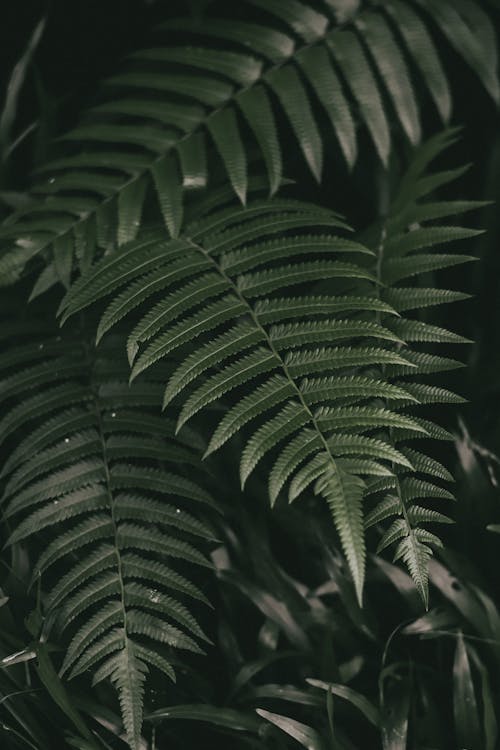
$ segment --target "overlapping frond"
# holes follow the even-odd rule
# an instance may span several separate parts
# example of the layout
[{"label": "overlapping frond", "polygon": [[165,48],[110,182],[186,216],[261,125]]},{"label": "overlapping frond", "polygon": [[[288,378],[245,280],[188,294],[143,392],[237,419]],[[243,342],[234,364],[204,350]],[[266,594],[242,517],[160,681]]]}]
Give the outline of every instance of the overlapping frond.
[{"label": "overlapping frond", "polygon": [[322,176],[324,141],[332,139],[329,131],[320,124],[326,116],[348,166],[355,164],[358,151],[358,126],[365,127],[382,162],[386,165],[390,152],[392,111],[411,144],[419,142],[421,129],[416,91],[427,91],[445,123],[451,114],[451,94],[434,39],[451,44],[497,103],[500,98],[495,55],[482,38],[491,36],[491,22],[478,4],[430,0],[392,0],[386,3],[310,3],[299,0],[277,0],[273,3],[245,0],[235,19],[210,17],[201,24],[185,19],[164,24],[157,46],[135,53],[121,71],[106,81],[103,99],[88,112],[79,127],[62,137],[69,153],[44,166],[33,189],[35,202],[10,217],[0,233],[5,249],[0,262],[0,280],[15,279],[30,259],[48,251],[49,264],[40,276],[33,293],[40,293],[59,280],[68,285],[76,265],[85,270],[97,251],[128,243],[138,234],[147,197],[154,192],[170,236],[177,236],[183,223],[183,192],[208,184],[207,159],[216,153],[236,194],[244,204],[248,187],[248,146],[257,147],[266,166],[271,194],[282,182],[282,121],[302,155],[316,180]]},{"label": "overlapping frond", "polygon": [[[383,427],[427,433],[423,426],[394,409],[376,405],[383,395],[409,403],[416,397],[371,375],[367,368],[386,364],[412,366],[400,352],[388,350],[386,342],[403,343],[399,336],[374,320],[374,315],[394,314],[392,307],[379,298],[370,250],[345,236],[345,225],[334,212],[306,204],[278,199],[242,208],[217,210],[190,228],[180,239],[161,243],[158,237],[126,246],[120,254],[103,260],[70,289],[62,308],[65,318],[113,291],[113,297],[100,321],[100,337],[123,315],[140,312],[127,341],[133,378],[169,357],[179,359],[162,395],[164,408],[175,400],[180,406],[179,429],[197,413],[222,397],[230,400],[227,409],[212,433],[206,453],[213,453],[238,433],[246,436],[239,469],[243,485],[262,460],[271,458],[270,491],[272,503],[288,482],[291,501],[311,485],[328,500],[361,599],[365,560],[362,502],[365,476],[389,473],[383,461],[394,461],[411,466],[405,456],[386,442],[363,435]],[[328,279],[337,293],[308,297],[310,285]],[[154,257],[155,269],[143,274]],[[179,284],[178,267],[184,270]]]},{"label": "overlapping frond", "polygon": [[[431,288],[423,286],[429,278],[429,272],[476,260],[467,255],[443,252],[448,242],[453,246],[478,234],[477,230],[443,224],[443,219],[473,210],[482,204],[475,202],[438,202],[428,196],[436,185],[445,186],[459,175],[459,171],[427,174],[428,164],[454,141],[454,132],[450,131],[436,137],[417,150],[382,226],[376,247],[380,299],[390,303],[400,314],[399,318],[389,318],[383,313],[378,316],[379,321],[411,345],[405,351],[405,357],[415,365],[412,370],[396,365],[384,367],[383,372],[393,384],[403,388],[422,404],[461,403],[463,399],[450,391],[425,382],[426,375],[445,371],[460,366],[460,362],[433,354],[436,345],[469,343],[467,339],[428,322],[419,309],[456,301],[467,296],[438,288],[435,274],[431,276]],[[394,466],[394,477],[383,486],[374,482],[369,492],[377,498],[377,502],[364,521],[367,527],[392,519],[380,541],[379,551],[396,544],[395,558],[404,560],[423,598],[427,602],[427,564],[433,548],[441,546],[440,538],[426,528],[427,523],[447,523],[451,520],[439,511],[421,504],[454,499],[434,478],[452,480],[445,469],[437,467],[435,460],[407,448],[406,443],[423,436],[416,433],[391,429],[389,435],[391,443],[411,460],[418,474],[409,473],[402,466]],[[437,439],[453,439],[446,431],[431,422],[418,419],[429,435]],[[388,393],[384,401],[397,410],[399,405]],[[432,345],[432,353],[424,350]],[[423,376],[424,382],[414,382]],[[406,317],[410,310],[414,317]]]},{"label": "overlapping frond", "polygon": [[117,686],[129,747],[139,748],[146,677],[151,666],[161,670],[171,680],[175,679],[170,653],[177,648],[201,653],[200,643],[208,640],[190,610],[194,600],[206,601],[203,594],[189,578],[189,567],[210,565],[203,551],[213,534],[204,511],[215,504],[210,495],[192,479],[197,435],[190,432],[185,441],[174,438],[174,423],[157,416],[151,408],[161,396],[161,384],[150,380],[130,389],[126,381],[128,367],[122,349],[110,344],[101,355],[87,345],[77,329],[64,338],[41,333],[28,336],[19,331],[17,345],[10,346],[1,360],[0,396],[2,403],[1,442],[14,446],[3,465],[3,518],[10,532],[8,545],[27,542],[35,557],[34,577],[52,581],[44,604],[47,617],[55,616],[60,638],[67,646],[61,673],[72,677],[91,669],[97,682],[108,677]]}]

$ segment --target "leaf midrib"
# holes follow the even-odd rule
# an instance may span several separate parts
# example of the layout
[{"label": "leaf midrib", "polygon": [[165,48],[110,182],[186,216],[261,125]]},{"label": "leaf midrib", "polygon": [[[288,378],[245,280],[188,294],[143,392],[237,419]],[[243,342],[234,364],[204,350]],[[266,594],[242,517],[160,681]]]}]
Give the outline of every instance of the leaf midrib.
[{"label": "leaf midrib", "polygon": [[326,437],[320,427],[312,411],[309,407],[300,389],[291,375],[285,361],[276,348],[269,334],[265,328],[260,322],[252,306],[229,275],[222,269],[214,257],[200,244],[189,238],[185,238],[189,245],[202,254],[208,260],[212,263],[216,271],[224,280],[228,285],[231,290],[246,309],[247,313],[255,327],[259,330],[275,359],[279,364],[285,377],[294,390],[294,394],[298,400],[302,408],[306,413],[308,418],[319,438],[330,461],[334,472],[338,471],[336,461],[332,453]]},{"label": "leaf midrib", "polygon": [[[120,603],[122,615],[123,627],[123,648],[126,656],[127,674],[129,673],[131,660],[134,655],[133,648],[131,651],[131,641],[128,634],[127,619],[127,610],[125,598],[125,587],[121,554],[117,541],[118,537],[118,524],[115,515],[114,501],[110,471],[101,411],[98,395],[91,386],[93,397],[93,402],[97,423],[97,428],[102,455],[105,477],[105,484],[109,505],[109,511],[112,525],[113,541],[113,548],[116,559],[116,567],[118,580],[120,591]],[[138,730],[134,726],[134,735]],[[133,680],[129,680],[130,687]]]},{"label": "leaf midrib", "polygon": [[[387,215],[382,226],[379,240],[376,251],[375,275],[376,277],[376,294],[378,299],[382,301],[381,291],[384,285],[383,278],[383,264],[385,256],[386,245],[389,238],[389,233],[387,226],[390,216]],[[415,534],[404,499],[398,474],[393,462],[391,467],[393,471],[395,479],[395,485],[394,490],[399,502],[400,511],[406,526],[407,534],[415,559],[418,559],[418,547],[420,543]],[[427,609],[427,593],[425,585],[419,576],[419,581],[414,581]],[[394,436],[394,429],[390,426],[388,429],[390,444],[395,447]],[[376,311],[375,315],[378,323],[382,324],[382,311]],[[386,366],[382,365],[382,373],[385,379]],[[388,399],[383,399],[386,406],[387,406]]]}]

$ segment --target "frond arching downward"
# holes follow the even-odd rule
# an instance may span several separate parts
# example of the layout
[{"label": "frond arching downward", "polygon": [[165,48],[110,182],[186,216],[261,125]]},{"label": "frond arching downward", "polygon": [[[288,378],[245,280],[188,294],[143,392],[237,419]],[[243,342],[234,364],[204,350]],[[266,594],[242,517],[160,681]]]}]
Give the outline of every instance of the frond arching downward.
[{"label": "frond arching downward", "polygon": [[[371,406],[382,392],[411,403],[415,397],[363,373],[363,368],[389,362],[411,367],[402,354],[386,350],[387,341],[401,342],[400,338],[373,320],[374,313],[392,313],[392,308],[378,298],[367,249],[347,238],[330,233],[332,228],[343,230],[344,225],[334,213],[298,202],[278,201],[262,205],[251,203],[247,209],[223,209],[192,228],[191,233],[160,247],[152,237],[149,245],[134,243],[120,255],[101,262],[71,290],[63,306],[70,315],[113,290],[125,279],[124,290],[115,295],[101,321],[100,336],[116,322],[118,309],[123,316],[145,300],[144,289],[162,290],[136,324],[128,339],[129,356],[133,364],[132,377],[190,345],[168,382],[163,398],[164,406],[182,397],[179,427],[216,399],[236,393],[244,385],[250,392],[228,409],[213,433],[206,453],[216,450],[241,430],[256,424],[241,456],[242,484],[266,456],[275,456],[269,483],[272,501],[288,481],[292,500],[313,483],[329,502],[361,598],[365,560],[361,504],[363,482],[357,477],[385,471],[375,458],[387,459],[409,465],[407,458],[383,441],[363,442],[363,433],[386,427],[425,432],[425,428],[394,410]],[[340,293],[309,298],[293,292],[328,278]],[[193,271],[178,288],[175,269],[178,258]],[[140,272],[154,255],[158,266],[161,252],[166,264],[142,276]],[[351,434],[357,434],[357,443],[350,443]],[[132,292],[141,289],[138,299]]]},{"label": "frond arching downward", "polygon": [[[461,365],[457,361],[425,352],[421,346],[470,343],[466,339],[419,318],[419,309],[456,301],[467,296],[453,291],[422,287],[418,281],[422,274],[470,261],[475,259],[463,254],[444,253],[447,244],[455,245],[478,234],[477,230],[441,224],[442,220],[478,208],[481,204],[477,202],[439,202],[428,198],[437,186],[445,186],[463,171],[427,173],[430,162],[454,141],[454,131],[449,131],[435,137],[416,151],[380,230],[376,248],[379,297],[393,306],[402,316],[394,319],[381,314],[378,320],[411,344],[405,353],[414,369],[391,365],[383,367],[383,374],[394,384],[402,387],[422,404],[460,403],[463,399],[447,390],[425,383],[414,382],[416,378],[448,370]],[[377,485],[376,479],[369,489],[377,504],[365,521],[368,527],[391,518],[391,522],[380,540],[379,551],[396,543],[395,558],[404,560],[426,605],[428,601],[428,561],[434,548],[442,546],[440,538],[424,527],[429,523],[450,523],[448,516],[421,504],[453,499],[452,495],[434,480],[453,479],[436,461],[405,446],[407,442],[422,436],[391,428],[389,438],[392,444],[410,458],[422,480],[399,466],[394,466],[394,479],[385,486]],[[431,437],[438,439],[453,439],[448,433],[430,422],[419,419]],[[398,404],[389,397],[384,401],[398,410]],[[413,318],[407,317],[408,310],[417,315]]]},{"label": "frond arching downward", "polygon": [[[454,133],[444,133],[417,151],[373,251],[345,236],[345,224],[331,211],[299,202],[279,200],[256,202],[245,208],[221,208],[186,229],[181,238],[163,243],[153,236],[126,246],[120,254],[101,261],[72,287],[61,307],[65,318],[108,295],[113,296],[98,326],[100,337],[126,315],[134,314],[135,322],[127,341],[133,378],[171,357],[178,362],[166,385],[162,405],[179,404],[178,429],[213,402],[223,399],[229,406],[211,434],[206,454],[219,449],[236,434],[245,434],[240,467],[242,485],[262,463],[270,464],[269,489],[272,503],[287,485],[290,502],[311,486],[328,501],[361,600],[365,560],[364,518],[368,527],[397,515],[381,542],[381,548],[399,541],[396,555],[406,562],[424,600],[427,596],[427,559],[439,539],[421,525],[449,520],[441,513],[422,507],[422,501],[450,497],[432,478],[450,478],[443,467],[410,447],[414,439],[448,440],[449,433],[425,418],[404,412],[416,404],[460,402],[460,398],[446,390],[412,378],[460,366],[456,361],[421,349],[430,343],[463,343],[467,340],[428,322],[401,316],[422,299],[425,306],[461,299],[460,294],[417,286],[420,274],[470,260],[469,256],[443,252],[446,246],[474,236],[476,231],[426,222],[478,207],[478,203],[444,204],[425,200],[435,184],[445,184],[450,176],[425,174],[428,162],[451,142]],[[365,508],[367,501],[385,490],[379,510]],[[327,294],[315,292],[318,287],[331,290]],[[420,215],[418,226],[411,218]]]},{"label": "frond arching downward", "polygon": [[[450,119],[452,94],[433,39],[435,33],[454,47],[497,103],[500,97],[495,58],[482,46],[478,27],[491,29],[491,21],[476,3],[471,16],[447,0],[398,0],[377,4],[353,3],[350,14],[333,3],[311,4],[297,0],[278,0],[271,4],[247,0],[238,19],[209,18],[200,25],[185,19],[163,25],[164,43],[132,55],[127,66],[105,82],[103,100],[87,113],[81,125],[63,137],[63,143],[85,145],[44,166],[32,190],[36,201],[10,217],[0,233],[6,247],[0,262],[0,279],[4,284],[18,277],[29,260],[50,249],[49,260],[33,291],[39,295],[59,280],[67,286],[77,265],[85,271],[96,253],[135,239],[141,226],[143,209],[147,196],[154,191],[169,234],[176,237],[183,223],[183,192],[207,185],[207,155],[216,152],[235,192],[244,204],[248,187],[248,139],[245,134],[249,129],[266,167],[271,194],[282,182],[281,123],[282,118],[315,178],[321,179],[325,134],[319,128],[320,113],[326,114],[348,166],[355,164],[358,150],[357,121],[367,128],[379,157],[386,165],[391,147],[388,101],[410,143],[418,143],[421,129],[414,82],[422,80],[444,123]],[[252,5],[261,15],[261,20],[244,20],[246,11],[252,15]],[[189,38],[185,47],[177,43],[179,33]]]}]

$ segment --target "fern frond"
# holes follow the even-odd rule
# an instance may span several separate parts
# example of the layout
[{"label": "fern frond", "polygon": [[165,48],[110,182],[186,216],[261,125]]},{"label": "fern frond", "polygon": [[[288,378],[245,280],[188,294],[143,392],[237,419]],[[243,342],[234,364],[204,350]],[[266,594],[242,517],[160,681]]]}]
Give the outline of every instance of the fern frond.
[{"label": "fern frond", "polygon": [[[207,185],[207,156],[218,155],[234,191],[243,203],[249,190],[248,142],[243,129],[248,126],[267,170],[270,192],[274,194],[282,180],[281,142],[285,131],[291,132],[314,178],[321,179],[325,141],[329,134],[320,128],[321,109],[326,113],[347,164],[352,168],[358,155],[358,112],[380,158],[386,165],[392,144],[386,99],[394,109],[402,130],[413,145],[420,140],[421,130],[417,92],[428,90],[444,123],[451,117],[451,92],[437,49],[446,40],[476,75],[496,103],[500,98],[495,55],[490,45],[483,46],[479,28],[491,28],[491,22],[475,2],[470,13],[454,7],[452,1],[418,0],[420,14],[408,0],[364,6],[353,5],[352,12],[341,12],[336,4],[323,4],[320,9],[306,0],[259,3],[247,0],[265,14],[253,22],[235,18],[209,18],[201,25],[182,18],[162,25],[163,45],[134,53],[119,72],[104,82],[102,102],[90,109],[83,123],[60,139],[68,152],[40,169],[32,191],[38,198],[32,206],[17,211],[0,230],[5,246],[0,262],[0,281],[10,283],[36,255],[48,254],[50,265],[43,270],[33,291],[36,296],[60,280],[67,287],[76,269],[85,270],[96,255],[135,239],[142,224],[143,207],[150,190],[158,196],[158,207],[170,236],[178,236],[184,221],[184,193]],[[82,151],[74,151],[72,144],[84,144]],[[179,47],[179,31],[187,41]],[[424,85],[414,86],[416,76]]]},{"label": "fern frond", "polygon": [[[466,296],[448,290],[420,288],[418,276],[469,260],[469,256],[428,252],[435,247],[441,248],[445,242],[456,244],[474,237],[478,232],[465,228],[422,223],[461,213],[463,205],[447,202],[444,209],[421,199],[438,185],[443,186],[457,177],[459,170],[434,175],[426,173],[429,164],[451,141],[454,134],[445,134],[436,137],[417,150],[386,219],[380,238],[377,263],[380,297],[395,307],[402,317],[389,319],[382,313],[377,317],[406,342],[418,345],[432,343],[464,344],[469,340],[424,321],[404,316],[406,312],[442,303],[456,301]],[[449,482],[452,478],[448,471],[432,458],[405,446],[406,441],[419,438],[418,431],[394,426],[389,431],[390,441],[409,458],[418,474],[411,475],[403,468],[394,465],[395,480],[386,486],[375,481],[369,491],[379,497],[376,504],[364,521],[369,526],[394,519],[380,541],[379,550],[397,543],[395,558],[405,562],[426,605],[428,601],[427,580],[427,565],[433,548],[441,546],[440,538],[424,527],[429,523],[449,523],[449,517],[421,503],[453,499],[453,495],[444,488],[428,480],[429,475]],[[384,375],[393,379],[422,404],[443,403],[460,403],[464,399],[445,389],[412,380],[418,376],[451,369],[461,364],[447,358],[409,347],[404,351],[405,357],[415,368],[388,364],[382,368]],[[428,420],[417,417],[416,422],[434,440],[453,439],[448,431]],[[416,276],[415,287],[400,286],[399,282]],[[389,399],[392,408],[398,410],[406,405],[404,401],[394,402]]]},{"label": "fern frond", "polygon": [[[190,275],[180,287],[175,275],[167,285],[161,269],[162,286],[155,284],[155,274],[140,272],[156,251],[139,240],[124,249],[122,264],[117,257],[104,258],[76,283],[61,306],[66,318],[116,289],[110,285],[110,274],[123,282],[117,297],[122,311],[137,311],[135,289],[141,289],[142,314],[128,340],[129,357],[133,360],[132,378],[174,355],[181,357],[166,385],[163,403],[182,403],[177,428],[219,398],[236,395],[244,385],[248,392],[230,407],[212,432],[206,454],[219,449],[231,438],[250,426],[251,432],[241,455],[241,479],[243,485],[257,465],[280,448],[285,458],[277,461],[269,482],[272,501],[288,481],[293,483],[292,495],[309,484],[295,479],[305,445],[313,445],[314,479],[326,472],[324,460],[315,460],[318,455],[328,456],[330,481],[323,487],[336,485],[338,475],[347,493],[359,489],[358,474],[384,471],[372,458],[408,462],[399,452],[374,439],[352,443],[330,439],[333,432],[371,432],[389,424],[417,432],[426,430],[415,421],[394,411],[372,407],[332,406],[390,396],[413,403],[414,397],[402,389],[363,375],[354,376],[348,371],[384,362],[412,366],[399,354],[375,345],[375,341],[402,344],[400,337],[375,321],[355,318],[360,312],[393,314],[393,309],[375,295],[375,278],[372,271],[354,262],[337,261],[337,253],[370,258],[372,254],[361,245],[324,232],[326,226],[343,226],[335,214],[303,203],[276,201],[276,214],[272,203],[249,205],[247,209],[213,211],[179,240],[171,240],[173,251],[183,243]],[[326,277],[355,288],[366,284],[367,296],[331,295],[314,298],[309,309],[307,298],[285,296],[293,284],[307,285]],[[356,588],[361,597],[365,540],[358,533],[351,535],[358,552],[352,557],[346,532],[340,535],[356,569]],[[310,260],[284,266],[278,265],[285,254],[301,255],[307,248]],[[302,375],[338,370],[339,376],[302,381]],[[294,231],[294,236],[268,240],[280,229]],[[340,342],[347,345],[318,349],[309,347]],[[137,253],[136,274],[131,272],[134,247]],[[257,264],[265,266],[260,272],[247,270]],[[137,470],[128,484],[137,484]],[[344,515],[333,512],[339,524]],[[310,234],[313,224],[321,234]],[[106,328],[112,318],[105,312]],[[285,322],[289,311],[294,322]],[[307,234],[297,234],[302,225]],[[152,534],[148,543],[156,544]],[[147,483],[151,489],[151,471]]]},{"label": "fern frond", "polygon": [[[180,238],[160,243],[167,257],[165,267],[180,263],[174,253],[183,252],[189,272],[182,281],[144,266],[157,252],[139,240],[123,248],[123,253],[98,261],[67,294],[61,308],[66,319],[112,293],[116,295],[104,315],[106,329],[113,322],[109,312],[119,299],[121,317],[133,314],[133,328],[127,343],[133,378],[172,358],[176,360],[163,394],[163,405],[179,409],[177,429],[215,402],[225,398],[229,404],[208,438],[207,456],[238,435],[242,441],[240,475],[243,486],[259,464],[268,467],[271,503],[287,488],[290,501],[311,487],[329,503],[360,601],[366,553],[362,516],[367,516],[369,527],[397,516],[382,544],[400,543],[399,557],[406,561],[425,600],[427,572],[419,569],[439,539],[425,528],[426,523],[443,522],[446,517],[424,504],[451,496],[427,477],[449,480],[449,473],[436,461],[406,446],[417,439],[450,440],[451,433],[422,416],[404,413],[418,404],[457,403],[462,399],[444,388],[418,382],[418,377],[462,366],[458,361],[425,351],[426,344],[464,344],[469,340],[417,317],[407,317],[406,311],[465,298],[461,293],[417,286],[421,275],[472,259],[455,251],[456,245],[478,234],[471,229],[413,222],[415,213],[435,223],[444,209],[427,211],[425,197],[436,187],[456,178],[460,170],[428,175],[428,165],[455,137],[446,132],[417,149],[372,251],[342,237],[343,223],[336,214],[304,203],[276,200],[250,202],[247,208],[227,208],[213,200],[208,215],[186,227]],[[313,285],[323,280],[332,293],[317,295]],[[362,511],[364,497],[374,497],[375,510]],[[462,207],[447,203],[445,215],[459,215]],[[451,244],[452,253],[441,252],[445,242]],[[121,286],[110,285],[111,274]],[[307,250],[307,261],[299,258]]]},{"label": "fern frond", "polygon": [[317,481],[317,491],[325,497],[329,506],[342,543],[353,579],[358,599],[361,603],[363,590],[366,551],[365,550],[363,520],[363,499],[365,484],[359,476],[345,471],[339,467],[335,473],[327,454],[325,469]]},{"label": "fern frond", "polygon": [[[134,642],[127,638],[123,647],[106,662],[106,677],[110,678],[118,692],[121,710],[128,741],[131,747],[139,746],[140,742],[142,721],[142,708],[144,697],[144,685],[148,670],[147,664],[139,657]],[[105,676],[101,672],[97,679],[101,679]]]},{"label": "fern frond", "polygon": [[348,398],[352,404],[353,397],[357,400],[362,400],[376,398],[390,398],[394,400],[404,400],[417,402],[419,399],[413,397],[405,390],[389,383],[364,376],[353,376],[346,377],[339,376],[335,377],[314,378],[304,380],[300,387],[306,401],[310,404],[321,402],[325,403],[338,398]]},{"label": "fern frond", "polygon": [[[2,363],[0,391],[7,410],[4,420],[4,437],[21,435],[4,466],[5,488],[2,500],[5,521],[10,528],[9,545],[25,539],[37,558],[34,574],[45,580],[48,567],[56,569],[44,602],[46,613],[54,616],[62,642],[70,636],[61,670],[73,676],[92,668],[95,681],[110,679],[117,688],[129,747],[139,748],[147,674],[151,665],[175,679],[170,652],[176,648],[202,652],[196,641],[208,640],[183,598],[207,602],[201,591],[184,574],[184,568],[192,564],[211,567],[201,549],[215,535],[197,506],[212,507],[211,495],[193,481],[193,465],[197,464],[196,454],[174,438],[174,425],[149,413],[150,404],[157,404],[160,393],[154,381],[130,388],[124,382],[128,369],[124,355],[117,360],[114,344],[98,356],[76,330],[68,336],[67,355],[60,355],[66,341],[34,335],[33,342],[12,347]],[[36,402],[30,395],[35,373],[39,380]],[[77,393],[79,401],[68,408],[67,395]],[[26,402],[37,407],[30,411],[22,408]],[[182,561],[182,572],[177,571],[175,561]],[[44,363],[37,363],[43,351]],[[189,472],[183,477],[183,465]]]}]

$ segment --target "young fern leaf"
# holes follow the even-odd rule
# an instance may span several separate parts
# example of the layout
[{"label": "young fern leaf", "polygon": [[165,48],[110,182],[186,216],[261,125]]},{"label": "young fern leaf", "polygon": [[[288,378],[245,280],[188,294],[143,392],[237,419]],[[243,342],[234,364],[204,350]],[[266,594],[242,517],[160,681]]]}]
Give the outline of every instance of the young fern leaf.
[{"label": "young fern leaf", "polygon": [[[334,3],[313,4],[306,0],[278,0],[272,3],[245,0],[257,15],[254,22],[233,18],[205,18],[203,25],[184,18],[160,26],[162,44],[131,55],[124,68],[104,82],[102,102],[87,112],[83,123],[60,139],[67,153],[40,168],[32,190],[35,200],[9,217],[1,229],[0,284],[11,284],[34,258],[49,259],[32,291],[35,297],[59,281],[67,287],[75,271],[87,269],[94,257],[136,238],[142,224],[142,210],[149,192],[155,191],[168,234],[174,238],[181,230],[184,214],[184,192],[207,185],[207,157],[214,155],[221,161],[236,195],[245,203],[248,185],[249,142],[244,128],[248,125],[267,170],[270,193],[275,193],[281,181],[283,156],[280,145],[290,133],[314,178],[320,180],[328,134],[320,125],[324,109],[349,168],[355,164],[359,150],[356,122],[366,129],[382,162],[387,163],[391,147],[389,101],[410,143],[418,143],[421,130],[416,92],[428,90],[445,124],[450,118],[452,101],[448,83],[433,39],[436,34],[439,47],[446,40],[473,71],[496,103],[500,98],[490,21],[477,3],[460,4],[447,0],[418,0],[418,14],[413,0],[394,0],[388,3],[354,5],[350,14]],[[416,74],[423,86],[412,85]],[[179,47],[179,31],[186,42]]]},{"label": "young fern leaf", "polygon": [[14,448],[4,465],[3,515],[10,534],[7,545],[28,542],[36,560],[33,577],[54,581],[44,595],[45,614],[55,619],[59,639],[67,645],[60,673],[72,677],[91,668],[95,682],[108,678],[117,688],[128,745],[134,750],[141,746],[141,729],[147,677],[151,666],[160,670],[171,680],[175,680],[171,653],[177,649],[201,653],[200,642],[208,641],[191,610],[194,600],[207,601],[199,589],[183,572],[193,566],[211,567],[203,550],[213,535],[204,510],[214,505],[209,493],[192,481],[193,468],[198,461],[190,445],[196,445],[196,434],[190,433],[185,443],[174,436],[174,424],[149,412],[161,395],[155,382],[144,382],[130,389],[126,383],[128,369],[122,351],[111,345],[99,355],[88,346],[80,331],[72,331],[68,339],[38,334],[35,325],[33,334],[20,336],[27,343],[13,345],[2,359],[0,389],[3,412],[2,441],[14,438]]}]

